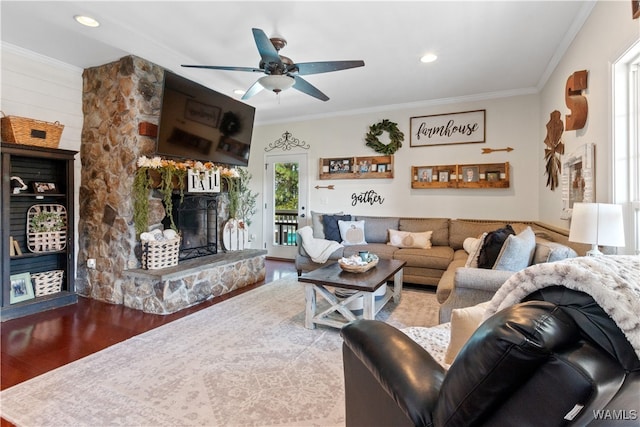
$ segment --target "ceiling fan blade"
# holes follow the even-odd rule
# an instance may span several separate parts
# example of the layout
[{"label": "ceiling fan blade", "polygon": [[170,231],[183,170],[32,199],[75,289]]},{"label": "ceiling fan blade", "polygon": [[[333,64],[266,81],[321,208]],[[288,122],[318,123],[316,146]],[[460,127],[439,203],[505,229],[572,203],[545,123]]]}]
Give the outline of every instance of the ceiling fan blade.
[{"label": "ceiling fan blade", "polygon": [[328,101],[329,97],[325,95],[325,94],[302,78],[294,75],[295,82],[292,87],[304,93],[323,101]]},{"label": "ceiling fan blade", "polygon": [[260,81],[256,81],[245,93],[242,97],[241,99],[244,100],[248,99],[263,90],[264,87],[258,82]]},{"label": "ceiling fan blade", "polygon": [[360,60],[354,60],[350,61],[331,61],[319,62],[297,63],[289,67],[292,71],[297,69],[297,74],[302,75],[309,75],[330,72],[365,66],[364,61]]},{"label": "ceiling fan blade", "polygon": [[278,64],[279,68],[283,69],[284,66],[278,52],[272,43],[262,29],[253,28],[252,30],[256,45],[262,59],[265,64],[269,64],[271,63]]},{"label": "ceiling fan blade", "polygon": [[258,68],[248,67],[221,66],[198,65],[184,65],[183,63],[182,67],[193,68],[198,68],[218,70],[240,71],[253,72],[264,72],[264,70]]}]

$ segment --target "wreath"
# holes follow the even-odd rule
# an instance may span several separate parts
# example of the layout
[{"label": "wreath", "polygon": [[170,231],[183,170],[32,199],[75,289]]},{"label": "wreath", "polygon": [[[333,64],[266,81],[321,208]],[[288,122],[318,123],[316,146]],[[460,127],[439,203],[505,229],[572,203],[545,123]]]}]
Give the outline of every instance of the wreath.
[{"label": "wreath", "polygon": [[[377,152],[388,155],[392,155],[402,146],[402,142],[404,139],[404,135],[398,128],[398,124],[385,119],[381,122],[370,126],[369,131],[365,136],[366,144]],[[385,145],[378,138],[385,130],[389,135],[390,143]]]}]

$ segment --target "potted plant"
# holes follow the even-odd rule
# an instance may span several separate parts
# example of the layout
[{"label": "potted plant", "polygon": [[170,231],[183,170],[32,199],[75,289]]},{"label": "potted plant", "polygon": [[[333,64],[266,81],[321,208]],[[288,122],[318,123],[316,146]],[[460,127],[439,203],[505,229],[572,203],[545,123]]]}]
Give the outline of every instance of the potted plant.
[{"label": "potted plant", "polygon": [[225,249],[230,250],[245,249],[248,245],[248,228],[251,223],[251,217],[256,213],[256,202],[257,194],[252,192],[249,187],[249,183],[252,177],[246,169],[238,168],[232,169],[222,169],[221,176],[226,185],[229,201],[229,219],[225,224],[223,228],[223,242]]}]

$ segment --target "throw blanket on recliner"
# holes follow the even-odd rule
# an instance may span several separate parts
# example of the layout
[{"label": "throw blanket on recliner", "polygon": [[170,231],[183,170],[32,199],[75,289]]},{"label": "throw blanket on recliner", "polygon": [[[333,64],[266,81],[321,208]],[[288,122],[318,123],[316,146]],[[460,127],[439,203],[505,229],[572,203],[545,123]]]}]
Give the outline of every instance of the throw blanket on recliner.
[{"label": "throw blanket on recliner", "polygon": [[326,262],[330,255],[336,250],[344,246],[339,243],[332,240],[313,238],[313,228],[306,226],[299,229],[298,232],[302,239],[302,245],[304,249],[313,261],[317,263],[322,263]]},{"label": "throw blanket on recliner", "polygon": [[636,354],[640,357],[640,258],[636,256],[615,255],[611,256],[582,257],[531,266],[511,276],[494,295],[485,314],[485,319],[505,308],[518,303],[528,295],[540,289],[551,286],[562,286],[585,293],[591,296],[614,321],[623,332],[635,350]]}]

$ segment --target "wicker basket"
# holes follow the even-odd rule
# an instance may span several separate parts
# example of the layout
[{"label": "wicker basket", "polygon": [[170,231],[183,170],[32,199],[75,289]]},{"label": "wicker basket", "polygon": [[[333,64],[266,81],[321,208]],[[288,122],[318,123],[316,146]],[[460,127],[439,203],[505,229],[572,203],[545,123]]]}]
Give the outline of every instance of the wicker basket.
[{"label": "wicker basket", "polygon": [[[67,212],[65,206],[58,204],[38,204],[30,207],[27,213],[27,246],[30,251],[36,253],[59,251],[65,249],[67,237]],[[63,226],[54,228],[61,228],[54,230],[46,230],[46,228],[53,228],[54,221],[61,221]],[[42,216],[46,216],[50,219],[44,222],[36,221]]]},{"label": "wicker basket", "polygon": [[2,140],[6,142],[50,148],[57,148],[59,143],[64,126],[57,122],[53,123],[27,118],[15,116],[3,116],[1,119],[1,134]]},{"label": "wicker basket", "polygon": [[175,238],[170,240],[154,241],[142,241],[142,267],[145,269],[160,269],[178,265],[180,242],[180,235]]},{"label": "wicker basket", "polygon": [[61,291],[62,283],[64,274],[64,270],[52,270],[45,272],[32,274],[31,277],[34,283],[36,297],[47,295],[59,292]]},{"label": "wicker basket", "polygon": [[348,272],[357,273],[363,273],[370,270],[378,264],[379,257],[373,254],[372,253],[371,258],[370,257],[371,261],[364,265],[352,265],[346,264],[339,260],[338,263],[343,270]]}]

